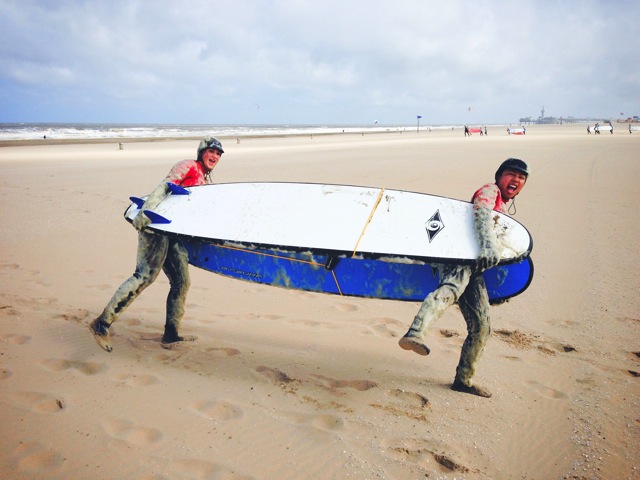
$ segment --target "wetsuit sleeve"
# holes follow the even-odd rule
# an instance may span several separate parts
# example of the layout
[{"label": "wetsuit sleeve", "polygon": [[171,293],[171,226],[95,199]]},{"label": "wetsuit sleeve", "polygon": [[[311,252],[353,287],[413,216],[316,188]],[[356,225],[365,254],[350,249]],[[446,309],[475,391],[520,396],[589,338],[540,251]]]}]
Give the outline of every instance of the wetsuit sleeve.
[{"label": "wetsuit sleeve", "polygon": [[175,165],[171,170],[164,181],[173,183],[177,185],[182,185],[189,182],[186,180],[192,177],[197,176],[197,168],[194,161],[182,161]]},{"label": "wetsuit sleeve", "polygon": [[[197,164],[193,161],[185,160],[174,165],[166,177],[152,192],[148,197],[141,209],[142,210],[154,210],[170,193],[167,183],[173,183],[177,185],[192,184],[189,180],[193,177],[198,175]],[[150,224],[151,220],[141,212],[133,219],[133,224],[136,229],[142,230]]]},{"label": "wetsuit sleeve", "polygon": [[472,201],[474,206],[474,210],[480,208],[487,208],[491,210],[495,209],[498,201],[498,195],[500,195],[500,191],[496,184],[487,184],[480,189],[475,193]]},{"label": "wetsuit sleeve", "polygon": [[502,255],[502,246],[497,237],[495,227],[497,213],[493,210],[496,200],[496,196],[492,195],[491,188],[483,187],[474,197],[474,205],[473,209],[474,223],[474,228],[479,244],[479,252],[477,262],[478,269],[483,270],[488,269],[498,264]]},{"label": "wetsuit sleeve", "polygon": [[147,210],[153,210],[165,199],[169,192],[169,189],[166,184],[166,179],[157,186],[147,198],[141,209],[140,213],[134,218],[133,223],[134,227],[139,230],[142,230],[152,222],[142,211]]},{"label": "wetsuit sleeve", "polygon": [[[180,185],[184,179],[188,176],[193,164],[187,161],[183,161],[174,165],[164,180],[151,192],[140,211],[147,210],[154,210],[166,197],[169,193],[168,182],[174,183]],[[141,212],[133,219],[133,224],[136,229],[142,230],[150,224],[151,220]]]}]

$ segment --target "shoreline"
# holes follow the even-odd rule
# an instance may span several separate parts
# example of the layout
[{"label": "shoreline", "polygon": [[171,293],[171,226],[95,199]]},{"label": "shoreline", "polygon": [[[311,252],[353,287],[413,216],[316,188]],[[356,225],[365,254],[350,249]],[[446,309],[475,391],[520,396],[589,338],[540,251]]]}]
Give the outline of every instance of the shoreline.
[{"label": "shoreline", "polygon": [[[359,136],[382,135],[414,134],[419,135],[443,135],[455,133],[462,133],[464,125],[431,127],[422,125],[418,133],[417,127],[390,127],[386,130],[371,130],[332,132],[300,132],[265,134],[217,135],[220,140],[231,141],[236,140],[239,144],[242,140],[263,139],[281,139],[303,137],[347,136],[352,135]],[[183,141],[199,141],[203,136],[154,136],[136,137],[132,136],[114,137],[72,138],[53,138],[0,140],[0,148],[7,147],[61,145],[108,144]],[[528,132],[548,132],[558,130],[585,130],[590,123],[575,122],[577,123],[551,124],[538,124],[524,125]],[[515,124],[487,126],[488,136],[499,134],[505,134],[506,130],[520,124]],[[621,126],[616,129],[615,125],[628,125],[628,122],[623,124],[614,124],[614,131],[627,130]],[[469,123],[470,128],[478,128],[477,124]],[[482,136],[475,132],[474,136]]]}]

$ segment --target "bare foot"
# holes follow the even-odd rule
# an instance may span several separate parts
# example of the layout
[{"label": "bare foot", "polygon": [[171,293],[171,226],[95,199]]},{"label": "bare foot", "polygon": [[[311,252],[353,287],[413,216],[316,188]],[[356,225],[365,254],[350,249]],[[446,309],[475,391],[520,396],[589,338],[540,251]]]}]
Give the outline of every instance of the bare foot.
[{"label": "bare foot", "polygon": [[89,326],[90,331],[93,335],[96,342],[102,349],[110,353],[113,349],[111,342],[109,331],[101,325],[98,319],[95,319]]},{"label": "bare foot", "polygon": [[418,338],[414,337],[407,336],[403,336],[399,341],[400,347],[406,350],[411,350],[420,355],[426,356],[430,354],[430,350],[426,344]]},{"label": "bare foot", "polygon": [[475,395],[486,398],[490,398],[492,395],[489,391],[481,387],[477,386],[468,386],[457,380],[455,380],[451,387],[452,390],[464,393],[467,393]]}]

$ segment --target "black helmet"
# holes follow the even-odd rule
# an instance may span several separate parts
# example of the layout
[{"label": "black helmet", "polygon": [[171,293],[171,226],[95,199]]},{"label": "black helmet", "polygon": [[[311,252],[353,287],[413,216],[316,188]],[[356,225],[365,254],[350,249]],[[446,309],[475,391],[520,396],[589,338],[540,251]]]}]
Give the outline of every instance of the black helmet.
[{"label": "black helmet", "polygon": [[496,183],[504,171],[504,170],[509,169],[515,170],[520,172],[524,174],[528,177],[530,171],[528,165],[522,160],[514,158],[509,158],[503,162],[495,173],[495,177]]},{"label": "black helmet", "polygon": [[213,137],[204,137],[200,142],[197,151],[197,158],[200,159],[201,153],[204,150],[209,148],[218,150],[221,153],[225,153],[219,140]]}]

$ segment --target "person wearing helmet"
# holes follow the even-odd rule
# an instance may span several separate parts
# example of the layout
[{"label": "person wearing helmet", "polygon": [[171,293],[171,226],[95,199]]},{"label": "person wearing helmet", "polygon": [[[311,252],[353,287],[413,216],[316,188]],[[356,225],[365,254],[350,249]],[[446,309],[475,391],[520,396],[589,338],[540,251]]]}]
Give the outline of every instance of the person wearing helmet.
[{"label": "person wearing helmet", "polygon": [[440,277],[438,288],[426,297],[408,331],[399,341],[401,348],[415,352],[421,355],[428,355],[430,350],[423,340],[428,327],[443,314],[448,307],[457,302],[467,325],[468,334],[464,342],[454,381],[451,388],[456,391],[487,397],[492,396],[486,389],[473,384],[472,380],[478,363],[490,334],[489,299],[482,272],[498,264],[505,246],[494,229],[494,211],[508,214],[508,206],[523,189],[530,172],[528,165],[520,159],[509,158],[500,165],[495,174],[495,183],[486,184],[475,192],[472,198],[474,221],[474,226],[480,247],[476,266],[443,264],[435,265]]},{"label": "person wearing helmet", "polygon": [[224,151],[221,144],[216,138],[206,137],[198,144],[196,160],[184,160],[174,165],[164,180],[152,191],[132,223],[138,231],[138,242],[137,261],[135,271],[116,291],[100,315],[90,325],[90,329],[98,345],[109,353],[113,350],[109,330],[110,326],[118,317],[137,297],[146,288],[154,282],[162,269],[170,281],[170,288],[166,304],[166,320],[161,345],[166,348],[177,342],[196,339],[192,337],[184,337],[179,335],[180,322],[183,316],[186,297],[190,284],[188,268],[188,253],[179,240],[144,230],[152,221],[141,211],[152,210],[163,201],[170,192],[168,182],[184,187],[200,186],[211,183],[211,173],[219,161]]}]

